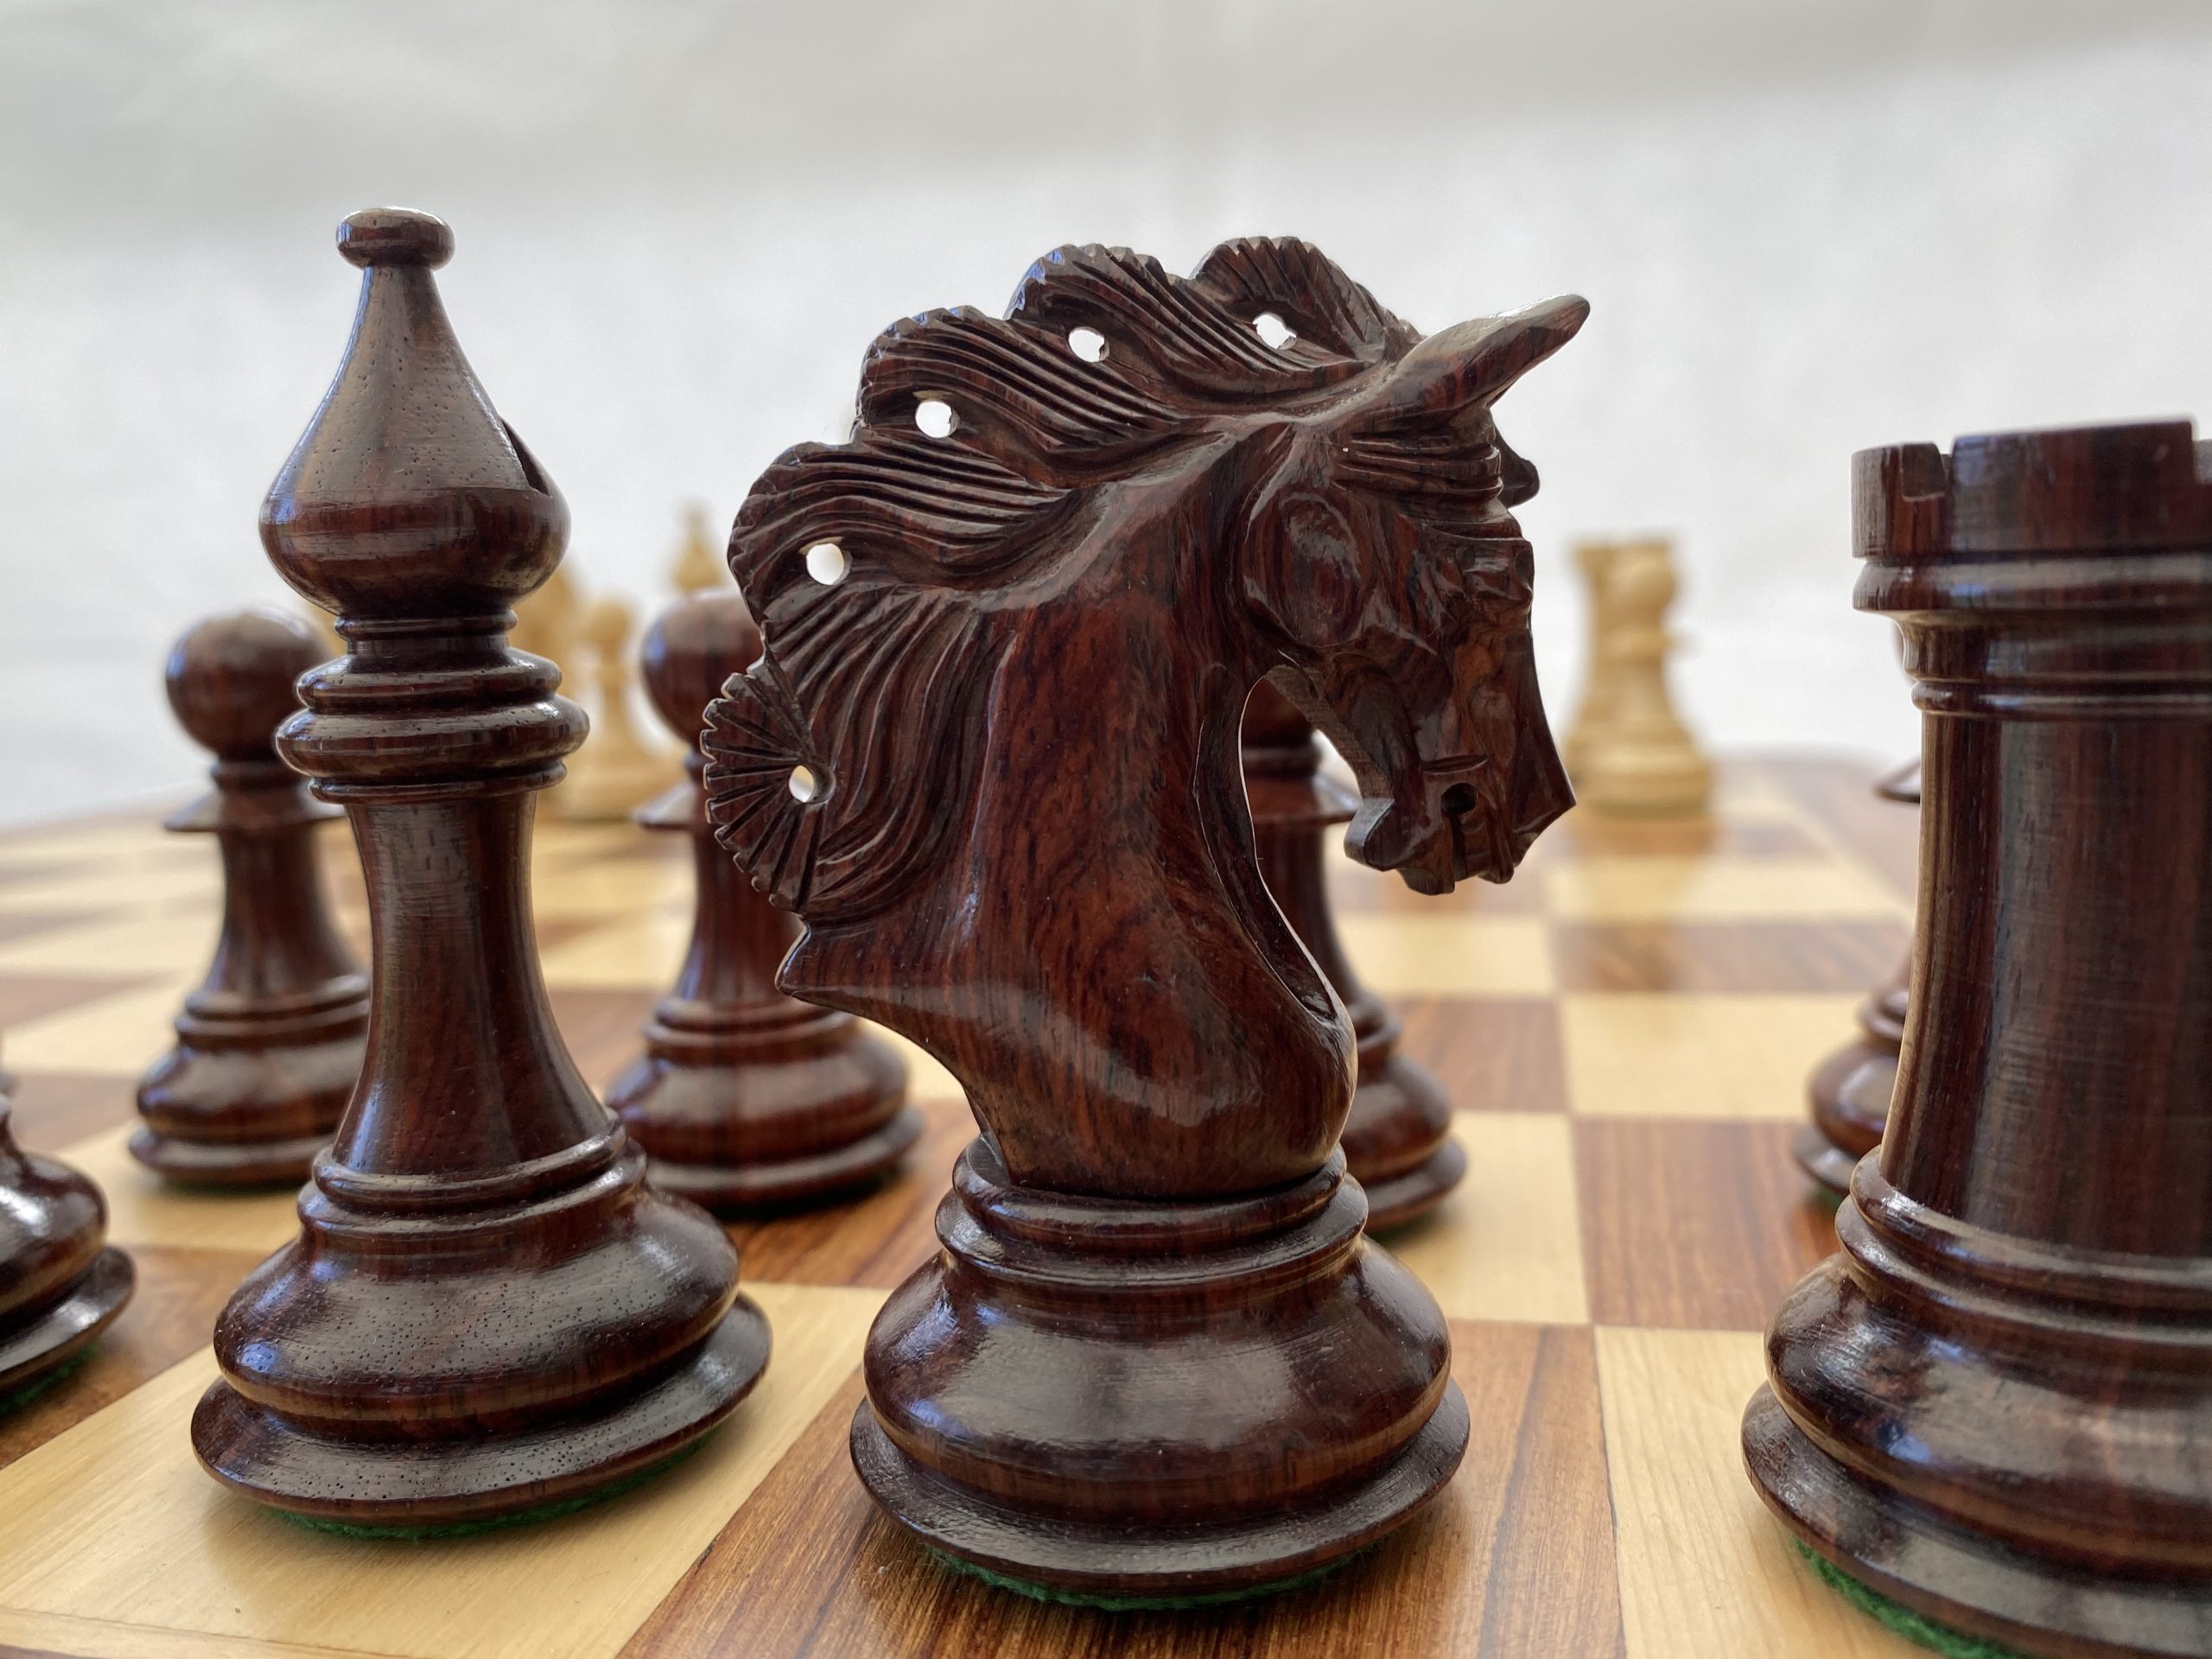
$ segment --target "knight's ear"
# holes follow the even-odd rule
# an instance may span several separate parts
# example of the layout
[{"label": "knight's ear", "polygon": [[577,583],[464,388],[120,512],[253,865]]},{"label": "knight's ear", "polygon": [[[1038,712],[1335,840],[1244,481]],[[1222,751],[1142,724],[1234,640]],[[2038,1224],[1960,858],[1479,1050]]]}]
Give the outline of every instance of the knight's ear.
[{"label": "knight's ear", "polygon": [[1403,357],[1361,414],[1370,419],[1392,423],[1449,416],[1470,406],[1492,402],[1532,366],[1548,358],[1574,336],[1588,315],[1588,302],[1578,296],[1567,296],[1501,317],[1476,320],[1452,326],[1425,338]]}]

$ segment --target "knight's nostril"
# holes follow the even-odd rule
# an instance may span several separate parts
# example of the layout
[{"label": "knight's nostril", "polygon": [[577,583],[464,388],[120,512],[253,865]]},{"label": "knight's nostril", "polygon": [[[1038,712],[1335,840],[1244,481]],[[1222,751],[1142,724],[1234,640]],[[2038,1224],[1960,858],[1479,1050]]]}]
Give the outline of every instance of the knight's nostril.
[{"label": "knight's nostril", "polygon": [[1475,791],[1470,784],[1461,782],[1452,785],[1446,790],[1441,798],[1442,809],[1452,817],[1465,817],[1474,810],[1476,804]]}]

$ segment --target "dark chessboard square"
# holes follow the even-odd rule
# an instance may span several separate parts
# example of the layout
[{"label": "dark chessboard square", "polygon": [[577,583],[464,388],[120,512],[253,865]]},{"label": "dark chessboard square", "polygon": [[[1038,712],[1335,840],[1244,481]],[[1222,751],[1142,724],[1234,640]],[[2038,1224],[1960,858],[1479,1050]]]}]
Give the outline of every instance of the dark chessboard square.
[{"label": "dark chessboard square", "polygon": [[1550,999],[1400,997],[1394,1001],[1404,1026],[1402,1052],[1444,1080],[1454,1109],[1472,1111],[1563,1112],[1567,1109],[1565,1075],[1557,1008]]},{"label": "dark chessboard square", "polygon": [[1888,922],[1809,921],[1556,923],[1551,931],[1554,970],[1562,991],[1670,991],[1693,993],[1859,993],[1884,980],[1910,946],[1907,930]]}]

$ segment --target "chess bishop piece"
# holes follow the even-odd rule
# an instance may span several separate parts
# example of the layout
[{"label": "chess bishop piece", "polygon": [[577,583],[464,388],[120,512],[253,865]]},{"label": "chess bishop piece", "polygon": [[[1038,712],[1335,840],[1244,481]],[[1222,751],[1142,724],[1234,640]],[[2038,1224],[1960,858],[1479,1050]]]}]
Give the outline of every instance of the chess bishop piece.
[{"label": "chess bishop piece", "polygon": [[343,811],[315,799],[272,747],[276,726],[299,707],[294,682],[327,657],[313,627],[281,613],[251,611],[205,620],[177,642],[167,666],[170,704],[190,736],[216,754],[213,791],[166,821],[170,830],[213,834],[221,852],[226,905],[212,967],[176,1020],[177,1043],[148,1071],[137,1093],[142,1122],[129,1147],[139,1161],[180,1182],[220,1185],[297,1184],[306,1179],[314,1154],[328,1142],[360,1071],[369,1014],[369,983],[329,921],[316,864],[315,829]]},{"label": "chess bishop piece", "polygon": [[759,659],[762,643],[738,593],[732,588],[677,601],[650,629],[642,647],[646,683],[658,711],[672,731],[692,739],[683,781],[639,815],[645,827],[691,837],[696,873],[694,935],[677,983],[645,1026],[645,1052],[607,1090],[607,1103],[649,1154],[651,1179],[662,1188],[717,1209],[786,1208],[838,1197],[891,1171],[918,1136],[924,1120],[906,1102],[906,1067],[897,1052],[847,1014],[798,1001],[775,988],[775,971],[799,933],[797,922],[759,896],[715,840],[697,780],[705,708],[726,681]]},{"label": "chess bishop piece", "polygon": [[196,1408],[192,1440],[210,1471],[248,1497],[309,1518],[369,1527],[435,1528],[562,1505],[657,1467],[722,1420],[757,1380],[768,1354],[766,1319],[737,1290],[735,1250],[709,1216],[645,1185],[645,1154],[588,1091],[556,1035],[534,950],[527,868],[533,794],[556,779],[585,727],[551,664],[508,648],[509,607],[555,569],[569,529],[566,504],[512,430],[498,419],[454,338],[430,273],[451,254],[451,232],[431,216],[391,208],[355,214],[340,228],[340,251],[365,273],[354,329],[335,382],[263,505],[263,543],[285,581],[338,618],[350,653],[301,682],[304,709],[279,730],[279,753],[349,813],[361,854],[372,923],[371,1033],[361,1084],[300,1199],[301,1236],[252,1271],[218,1319],[213,1344],[222,1373]]},{"label": "chess bishop piece", "polygon": [[1913,983],[1887,1128],[1836,1217],[1841,1248],[1784,1300],[1767,1336],[1769,1379],[1745,1414],[1744,1450],[1758,1491],[1802,1541],[1849,1575],[1944,1625],[2036,1656],[2212,1654],[2212,448],[2176,423],[1961,438],[1948,456],[1924,443],[1863,452],[1854,469],[1859,607],[1897,620],[1923,718],[1923,796]]},{"label": "chess bishop piece", "polygon": [[578,822],[613,821],[628,817],[668,788],[677,768],[671,756],[648,744],[638,730],[631,706],[632,685],[628,644],[634,627],[631,608],[619,598],[603,594],[583,608],[575,637],[588,652],[597,696],[594,728],[557,797],[563,817]]},{"label": "chess bishop piece", "polygon": [[1677,588],[1671,545],[1662,538],[1620,543],[1603,560],[1598,583],[1605,596],[1599,612],[1605,633],[1597,641],[1605,702],[1582,746],[1582,770],[1574,775],[1579,798],[1587,809],[1624,815],[1681,816],[1701,813],[1710,800],[1713,769],[1674,709],[1665,673],[1671,641],[1664,623]]},{"label": "chess bishop piece", "polygon": [[1329,909],[1323,836],[1328,827],[1353,819],[1358,797],[1319,771],[1319,748],[1313,726],[1283,693],[1264,681],[1254,689],[1245,713],[1242,737],[1245,783],[1261,867],[1269,892],[1345,1007],[1357,1048],[1357,1079],[1341,1141],[1350,1173],[1366,1192],[1370,1232],[1391,1228],[1431,1210],[1465,1174],[1465,1153],[1449,1135],[1452,1108],[1442,1085],[1430,1073],[1397,1052],[1401,1027],[1387,1004],[1360,983],[1345,957]]},{"label": "chess bishop piece", "polygon": [[[1059,1595],[1154,1601],[1270,1587],[1341,1559],[1415,1514],[1458,1466],[1469,1430],[1442,1313],[1413,1275],[1363,1237],[1366,1203],[1340,1149],[1357,1050],[1341,1004],[1266,892],[1244,804],[1239,732],[1250,688],[1272,676],[1352,762],[1363,794],[1347,842],[1355,855],[1432,893],[1472,876],[1502,880],[1569,798],[1541,714],[1528,632],[1531,552],[1509,509],[1534,493],[1535,472],[1497,437],[1491,403],[1580,327],[1580,300],[1421,336],[1303,242],[1226,243],[1186,281],[1125,250],[1063,247],[1032,267],[1004,321],[963,308],[900,321],[868,353],[852,441],[788,450],[752,488],[731,540],[731,568],[766,639],[762,657],[709,709],[704,784],[720,838],[764,892],[806,923],[779,977],[787,993],[876,1020],[911,1037],[960,1079],[984,1133],[963,1153],[937,1220],[943,1250],[890,1296],[870,1332],[851,1445],[860,1478],[890,1516],[951,1560]],[[1296,333],[1278,349],[1259,330],[1268,318]]]},{"label": "chess bishop piece", "polygon": [[[1794,1139],[1792,1151],[1799,1165],[1824,1192],[1839,1200],[1847,1193],[1853,1168],[1880,1140],[1893,1092],[1909,1001],[1910,954],[1892,976],[1867,997],[1857,1012],[1859,1036],[1826,1058],[1815,1069],[1807,1084],[1812,1120]],[[1916,806],[1920,798],[1920,764],[1916,760],[1879,782],[1875,791],[1885,799]]]},{"label": "chess bishop piece", "polygon": [[0,1410],[67,1365],[92,1344],[124,1309],[135,1287],[133,1265],[121,1250],[105,1245],[108,1210],[93,1182],[75,1169],[51,1158],[24,1153],[13,1138],[10,1102],[0,1092]]}]

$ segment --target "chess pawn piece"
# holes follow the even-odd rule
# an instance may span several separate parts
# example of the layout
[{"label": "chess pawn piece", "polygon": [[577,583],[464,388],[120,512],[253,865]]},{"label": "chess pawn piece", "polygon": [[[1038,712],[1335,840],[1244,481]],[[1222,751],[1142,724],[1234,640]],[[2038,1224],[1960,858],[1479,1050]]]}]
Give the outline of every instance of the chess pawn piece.
[{"label": "chess pawn piece", "polygon": [[365,271],[359,308],[340,374],[263,505],[263,543],[284,580],[338,618],[351,652],[301,682],[304,709],[279,731],[279,753],[347,810],[360,849],[372,922],[372,1021],[363,1079],[300,1200],[301,1236],[251,1273],[217,1322],[213,1346],[221,1370],[194,1414],[194,1450],[219,1479],[254,1499],[311,1519],[368,1527],[436,1528],[563,1506],[658,1467],[725,1418],[759,1376],[769,1351],[766,1319],[737,1290],[735,1250],[709,1216],[645,1184],[645,1155],[587,1089],[556,1034],[535,955],[527,890],[531,805],[585,730],[551,664],[508,648],[509,606],[549,576],[567,540],[568,508],[529,451],[496,416],[454,340],[430,273],[451,254],[450,231],[429,215],[387,208],[354,214],[339,230],[340,252]]},{"label": "chess pawn piece", "polygon": [[1587,741],[1583,771],[1574,775],[1578,794],[1585,805],[1602,812],[1658,816],[1694,815],[1704,810],[1711,796],[1712,768],[1675,712],[1667,684],[1666,663],[1670,644],[1664,620],[1677,587],[1670,544],[1662,538],[1623,543],[1604,562],[1605,637],[1599,644],[1600,660],[1612,683],[1607,707]]},{"label": "chess pawn piece", "polygon": [[1426,1212],[1451,1192],[1465,1174],[1465,1153],[1449,1135],[1451,1109],[1445,1090],[1430,1073],[1397,1052],[1401,1025],[1386,1003],[1360,983],[1343,952],[1328,903],[1323,836],[1328,827],[1353,818],[1357,796],[1319,771],[1319,747],[1311,723],[1275,687],[1264,681],[1255,688],[1245,711],[1242,738],[1245,783],[1261,868],[1274,899],[1343,1002],[1357,1047],[1357,1080],[1341,1141],[1350,1173],[1366,1190],[1370,1233],[1391,1228]]},{"label": "chess pawn piece", "polygon": [[178,641],[168,661],[168,691],[173,710],[193,740],[216,753],[213,791],[166,821],[170,830],[213,834],[221,853],[225,899],[220,937],[207,977],[176,1019],[177,1043],[148,1071],[137,1093],[142,1123],[129,1143],[134,1157],[162,1174],[188,1184],[245,1185],[304,1181],[315,1154],[328,1142],[360,1071],[369,1015],[369,982],[330,923],[316,864],[315,830],[342,810],[315,799],[272,747],[276,727],[299,707],[294,683],[327,658],[313,628],[283,613],[249,611],[203,621]]},{"label": "chess pawn piece", "polygon": [[639,731],[632,709],[632,679],[627,645],[634,628],[631,608],[617,597],[603,595],[583,608],[575,638],[590,657],[597,694],[596,712],[590,736],[559,796],[562,814],[580,823],[617,820],[629,817],[667,787],[674,768],[668,755],[648,746]]},{"label": "chess pawn piece", "polygon": [[[709,817],[756,886],[806,924],[778,976],[785,992],[897,1028],[957,1076],[984,1132],[962,1154],[937,1218],[941,1249],[885,1302],[868,1338],[850,1448],[861,1480],[890,1516],[946,1557],[1053,1595],[1153,1602],[1268,1589],[1341,1560],[1418,1513],[1458,1467],[1470,1429],[1443,1313],[1416,1278],[1363,1236],[1367,1203],[1341,1151],[1357,1052],[1340,1003],[1266,891],[1246,808],[1239,734],[1251,687],[1277,676],[1353,764],[1363,790],[1348,848],[1428,893],[1473,877],[1503,880],[1569,798],[1541,712],[1528,631],[1531,552],[1510,510],[1535,492],[1535,471],[1497,435],[1491,403],[1573,334],[1586,308],[1573,299],[1422,337],[1304,242],[1226,243],[1185,280],[1126,250],[1065,246],[1033,265],[1004,320],[964,307],[900,320],[867,354],[852,442],[789,449],[751,489],[732,534],[730,561],[765,650],[708,709]],[[1268,319],[1296,332],[1288,350],[1268,344]]]},{"label": "chess pawn piece", "polygon": [[[1863,1001],[1856,1014],[1860,1035],[1825,1058],[1814,1071],[1808,1085],[1812,1120],[1794,1139],[1792,1151],[1799,1165],[1824,1193],[1840,1201],[1848,1192],[1852,1169],[1881,1139],[1894,1087],[1909,1001],[1910,952],[1892,976]],[[1878,783],[1876,792],[1885,799],[1917,806],[1920,798],[1920,766],[1917,760]]]},{"label": "chess pawn piece", "polygon": [[128,1256],[105,1244],[108,1214],[103,1197],[90,1179],[56,1160],[22,1152],[12,1135],[10,1102],[0,1093],[0,1410],[58,1371],[89,1347],[118,1315],[134,1291],[135,1274]]},{"label": "chess pawn piece", "polygon": [[1767,1336],[1768,1378],[1745,1416],[1744,1452],[1758,1491],[1800,1540],[1844,1573],[1942,1624],[2032,1656],[2212,1654],[2212,450],[2180,422],[1961,438],[1949,456],[1924,443],[1863,452],[1854,462],[1859,607],[1897,620],[1923,715],[1924,785],[1913,988],[1887,1128],[1836,1216],[1840,1247],[1783,1301]]},{"label": "chess pawn piece", "polygon": [[1587,623],[1585,680],[1580,702],[1568,734],[1560,747],[1570,778],[1579,782],[1587,767],[1591,748],[1618,701],[1618,660],[1606,651],[1612,631],[1612,608],[1609,601],[1608,570],[1623,544],[1607,540],[1583,540],[1573,547],[1574,563],[1583,576]]},{"label": "chess pawn piece", "polygon": [[707,509],[703,504],[695,501],[685,503],[683,513],[684,530],[678,554],[671,573],[672,583],[680,594],[690,595],[729,588],[728,572],[709,531]]},{"label": "chess pawn piece", "polygon": [[798,1002],[775,988],[775,972],[799,934],[796,921],[755,893],[714,837],[697,779],[703,762],[696,744],[707,706],[726,681],[760,658],[762,641],[734,588],[678,601],[647,632],[642,652],[647,691],[669,728],[690,741],[684,781],[639,814],[646,829],[689,835],[696,855],[696,905],[693,938],[673,991],[660,1001],[645,1027],[645,1052],[607,1090],[607,1102],[651,1157],[650,1178],[664,1189],[717,1209],[788,1208],[837,1198],[890,1172],[920,1134],[924,1120],[906,1101],[906,1070],[900,1055],[847,1014]]}]

